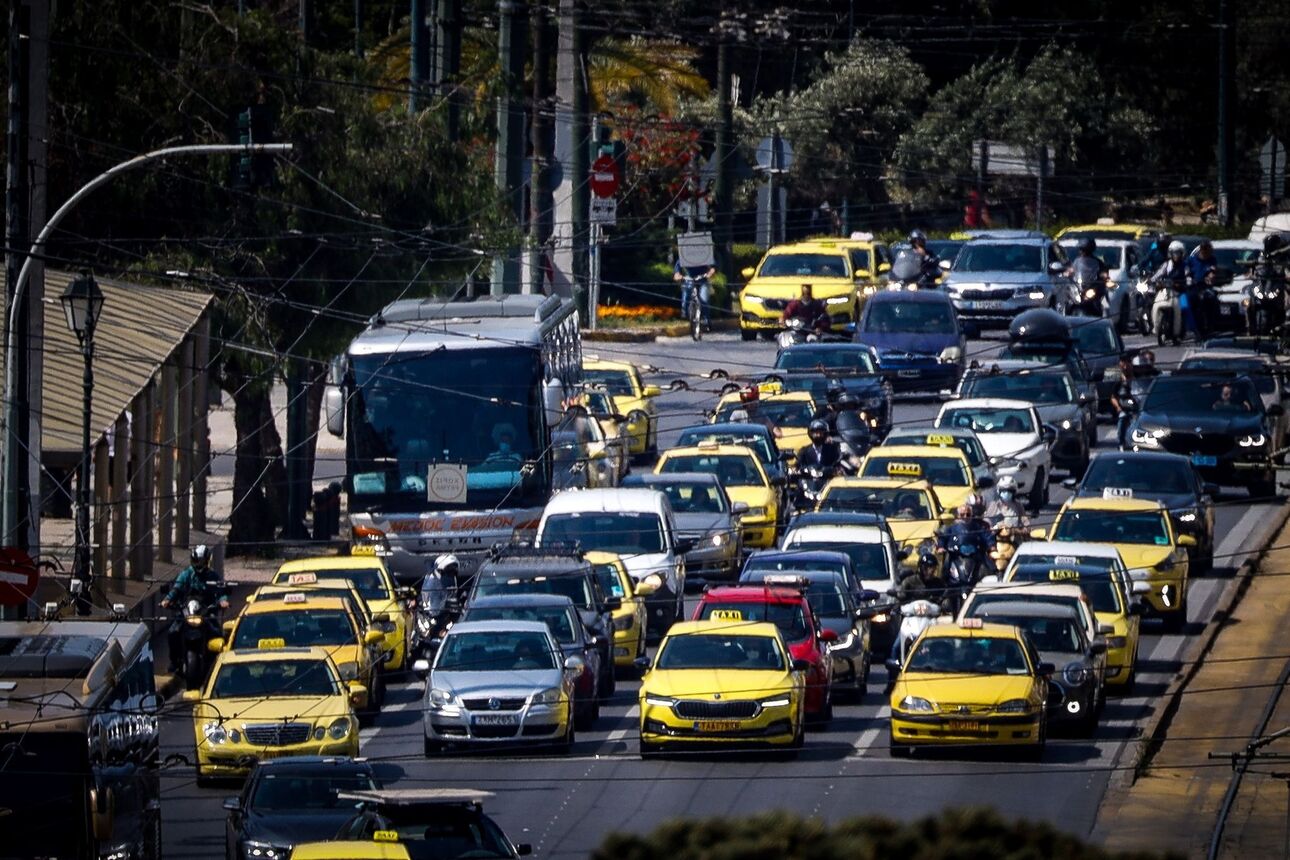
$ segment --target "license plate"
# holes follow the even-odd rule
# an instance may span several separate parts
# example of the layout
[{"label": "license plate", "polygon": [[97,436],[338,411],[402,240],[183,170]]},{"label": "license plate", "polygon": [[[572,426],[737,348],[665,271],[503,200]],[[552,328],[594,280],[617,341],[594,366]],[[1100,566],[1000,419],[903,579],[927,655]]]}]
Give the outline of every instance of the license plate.
[{"label": "license plate", "polygon": [[511,714],[483,714],[474,716],[474,724],[484,726],[503,726],[518,725],[519,715]]},{"label": "license plate", "polygon": [[1221,306],[1221,313],[1224,315],[1235,315],[1236,311],[1237,310],[1235,306],[1229,304],[1225,304]]},{"label": "license plate", "polygon": [[699,721],[694,724],[695,729],[701,732],[727,732],[737,730],[740,726],[739,722],[735,721]]},{"label": "license plate", "polygon": [[920,375],[920,371],[916,369],[901,369],[897,371],[897,376],[904,378],[916,378]]},{"label": "license plate", "polygon": [[983,729],[981,722],[977,721],[956,721],[951,724],[954,730],[964,732],[979,732]]},{"label": "license plate", "polygon": [[1210,455],[1192,455],[1191,461],[1194,465],[1204,467],[1212,467],[1217,465],[1217,457]]},{"label": "license plate", "polygon": [[965,310],[993,310],[1003,308],[1004,302],[997,300],[973,300],[963,302]]}]

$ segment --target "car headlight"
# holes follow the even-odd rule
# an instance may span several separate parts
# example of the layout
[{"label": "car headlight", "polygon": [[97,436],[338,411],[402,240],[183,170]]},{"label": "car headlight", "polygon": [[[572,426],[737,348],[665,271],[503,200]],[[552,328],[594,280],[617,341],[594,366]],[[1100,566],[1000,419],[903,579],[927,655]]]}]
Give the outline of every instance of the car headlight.
[{"label": "car headlight", "polygon": [[673,707],[674,701],[672,698],[650,694],[646,694],[645,699],[646,704],[651,706],[669,708]]},{"label": "car headlight", "polygon": [[228,732],[221,723],[215,722],[210,722],[203,725],[203,733],[208,743],[214,745],[224,744],[229,738]]},{"label": "car headlight", "polygon": [[351,723],[349,718],[345,717],[341,717],[333,721],[327,728],[327,733],[333,740],[340,740],[347,736],[351,729]]},{"label": "car headlight", "polygon": [[1198,511],[1195,509],[1187,509],[1178,513],[1177,519],[1183,523],[1194,523],[1198,517]]},{"label": "car headlight", "polygon": [[1072,663],[1067,665],[1063,668],[1062,675],[1065,682],[1070,686],[1079,686],[1083,684],[1087,681],[1090,674],[1087,667],[1079,663]]},{"label": "car headlight", "polygon": [[942,350],[939,356],[939,360],[943,363],[950,363],[957,362],[961,357],[961,349],[957,346],[949,346]]},{"label": "car headlight", "polygon": [[846,304],[850,302],[851,298],[847,296],[838,296],[825,299],[826,305],[833,305]]},{"label": "car headlight", "polygon": [[1131,432],[1131,439],[1134,443],[1152,447],[1159,447],[1161,439],[1168,435],[1168,431],[1163,429],[1150,429],[1134,428]]},{"label": "car headlight", "polygon": [[1040,289],[1031,290],[1026,296],[1033,301],[1043,301],[1046,297],[1044,291]]},{"label": "car headlight", "polygon": [[907,712],[916,712],[929,713],[935,710],[933,703],[926,699],[921,697],[911,696],[905,696],[898,705],[900,709]]},{"label": "car headlight", "polygon": [[834,642],[829,644],[830,650],[843,650],[852,646],[855,638],[854,632],[848,632],[845,636],[840,638]]},{"label": "car headlight", "polygon": [[1111,636],[1106,638],[1108,649],[1123,649],[1127,647],[1127,636]]},{"label": "car headlight", "polygon": [[741,297],[743,301],[745,301],[751,304],[757,304],[759,305],[764,303],[764,299],[758,296],[749,294],[746,291]]},{"label": "car headlight", "polygon": [[561,702],[563,693],[560,687],[554,687],[538,692],[532,696],[531,703],[537,705],[555,705]]},{"label": "car headlight", "polygon": [[613,619],[613,629],[617,631],[624,631],[631,630],[634,626],[634,616],[629,614]]},{"label": "car headlight", "polygon": [[767,516],[767,508],[764,506],[760,506],[756,507],[750,507],[746,515],[751,518],[763,517]]},{"label": "car headlight", "polygon": [[448,707],[456,704],[456,699],[453,692],[436,688],[431,688],[429,692],[429,702],[432,707]]},{"label": "car headlight", "polygon": [[1254,447],[1260,447],[1266,444],[1267,438],[1263,433],[1245,435],[1238,440],[1238,445],[1245,448]]},{"label": "car headlight", "polygon": [[880,613],[873,616],[871,619],[871,624],[882,624],[888,622],[891,617],[889,613]]},{"label": "car headlight", "polygon": [[347,681],[357,680],[358,674],[358,663],[351,661],[338,664],[337,669],[342,680]]},{"label": "car headlight", "polygon": [[760,703],[763,709],[767,708],[784,707],[788,707],[791,703],[790,697],[785,696],[762,700]]},{"label": "car headlight", "polygon": [[730,536],[726,533],[723,532],[712,535],[711,542],[714,547],[720,547],[729,542]]},{"label": "car headlight", "polygon": [[264,860],[285,860],[290,857],[293,849],[289,846],[276,846],[272,844],[253,840],[242,841],[242,852],[245,857],[252,858],[264,858]]},{"label": "car headlight", "polygon": [[1066,430],[1071,430],[1073,426],[1073,422],[1069,419],[1064,419],[1060,425],[1061,429]]},{"label": "car headlight", "polygon": [[1030,703],[1025,699],[1011,699],[1000,704],[994,709],[998,712],[1005,713],[1023,713],[1028,712],[1031,708]]}]

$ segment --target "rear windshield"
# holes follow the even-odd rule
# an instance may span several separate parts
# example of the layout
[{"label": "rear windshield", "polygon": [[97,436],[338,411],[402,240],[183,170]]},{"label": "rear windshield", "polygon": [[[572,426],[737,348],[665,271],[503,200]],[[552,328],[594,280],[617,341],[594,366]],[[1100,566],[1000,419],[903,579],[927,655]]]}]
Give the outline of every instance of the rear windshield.
[{"label": "rear windshield", "polygon": [[1086,510],[1069,510],[1062,514],[1053,535],[1053,539],[1059,541],[1103,542],[1161,546],[1166,547],[1171,544],[1163,513],[1156,511]]},{"label": "rear windshield", "polygon": [[809,632],[803,608],[800,604],[761,603],[749,602],[724,602],[714,600],[701,603],[698,618],[702,621],[715,617],[724,620],[751,622],[767,621],[774,623],[787,642],[797,642],[805,640]]},{"label": "rear windshield", "polygon": [[887,456],[872,454],[865,460],[862,477],[883,478],[907,478],[913,480],[925,480],[933,486],[970,486],[970,477],[964,463],[960,460],[948,457],[922,456]]},{"label": "rear windshield", "polygon": [[578,641],[570,614],[564,607],[476,607],[468,610],[463,617],[463,621],[517,620],[526,621],[539,621],[547,624],[554,638],[561,644],[571,644]]},{"label": "rear windshield", "polygon": [[282,647],[338,646],[357,643],[357,634],[350,615],[342,610],[307,610],[244,614],[238,623],[231,647],[235,650],[255,649],[262,640],[282,640]]}]

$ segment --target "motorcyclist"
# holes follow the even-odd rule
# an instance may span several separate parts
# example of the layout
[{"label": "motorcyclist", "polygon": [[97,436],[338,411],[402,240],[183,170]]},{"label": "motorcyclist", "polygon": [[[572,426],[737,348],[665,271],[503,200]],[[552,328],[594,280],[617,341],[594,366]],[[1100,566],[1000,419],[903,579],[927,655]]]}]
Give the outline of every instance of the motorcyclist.
[{"label": "motorcyclist", "polygon": [[916,229],[910,232],[908,236],[908,243],[915,254],[920,258],[921,274],[919,280],[920,287],[931,287],[939,275],[940,258],[927,247],[927,238],[923,231]]},{"label": "motorcyclist", "polygon": [[902,606],[917,600],[938,600],[943,586],[940,579],[940,564],[936,554],[925,550],[920,555],[917,567],[904,569],[897,585],[897,600]]},{"label": "motorcyclist", "polygon": [[1022,503],[1017,497],[1017,481],[1012,475],[1000,476],[997,486],[997,497],[987,505],[984,515],[985,519],[995,528],[1028,528],[1029,521]]},{"label": "motorcyclist", "polygon": [[[1286,244],[1280,234],[1270,233],[1264,237],[1262,250],[1252,268],[1251,276],[1256,283],[1264,289],[1279,287],[1284,291],[1286,286],[1284,264],[1282,260],[1286,251]],[[1246,309],[1248,330],[1256,332],[1255,316],[1260,303],[1252,299]],[[1279,321],[1274,318],[1273,325]]]},{"label": "motorcyclist", "polygon": [[431,583],[437,581],[439,590],[446,599],[455,599],[460,604],[464,603],[468,593],[470,583],[468,578],[461,576],[459,561],[456,555],[451,553],[445,553],[437,556],[434,563],[433,571],[423,586],[423,592],[434,592]]},{"label": "motorcyclist", "polygon": [[824,406],[816,411],[814,418],[823,420],[828,424],[831,435],[837,432],[836,422],[841,410],[840,401],[847,390],[838,379],[829,379],[826,388]]},{"label": "motorcyclist", "polygon": [[965,502],[956,508],[956,517],[954,521],[940,529],[937,534],[937,547],[944,551],[950,549],[957,537],[957,543],[976,545],[980,551],[987,551],[994,548],[995,540],[992,530],[974,510],[971,504]]},{"label": "motorcyclist", "polygon": [[1172,310],[1172,338],[1175,343],[1180,340],[1183,332],[1183,316],[1180,299],[1186,292],[1188,271],[1185,259],[1186,249],[1182,242],[1175,240],[1168,247],[1168,259],[1154,272],[1153,279],[1160,287],[1152,311],[1153,327],[1164,335],[1161,318],[1166,310]]},{"label": "motorcyclist", "polygon": [[1117,440],[1122,451],[1125,447],[1128,429],[1131,418],[1131,410],[1130,403],[1134,399],[1133,386],[1136,376],[1135,362],[1127,356],[1121,356],[1118,363],[1120,378],[1110,398],[1110,403],[1117,422]]},{"label": "motorcyclist", "polygon": [[813,287],[809,284],[803,284],[798,298],[790,301],[782,312],[781,321],[786,324],[793,319],[801,320],[807,329],[812,329],[822,332],[828,332],[830,324],[826,302],[813,298]]},{"label": "motorcyclist", "polygon": [[829,439],[830,431],[826,421],[817,418],[811,421],[808,427],[808,435],[812,443],[799,451],[797,461],[799,468],[815,467],[821,469],[827,477],[831,477],[837,472],[842,460],[841,446]]},{"label": "motorcyclist", "polygon": [[[1105,295],[1107,280],[1109,276],[1109,269],[1106,263],[1095,254],[1096,248],[1096,241],[1091,237],[1081,237],[1077,243],[1077,255],[1068,268],[1067,275],[1073,277],[1082,276],[1086,284],[1090,283],[1101,284]],[[1076,298],[1079,303],[1083,304],[1087,300],[1083,294]]]},{"label": "motorcyclist", "polygon": [[[699,292],[702,325],[705,330],[710,330],[711,323],[710,316],[710,305],[708,299],[708,291],[711,280],[717,273],[715,266],[683,266],[678,258],[674,268],[673,280],[682,284],[680,300],[682,315],[686,317],[691,286],[698,288]],[[687,277],[690,283],[686,284]]]},{"label": "motorcyclist", "polygon": [[177,611],[167,631],[169,670],[172,674],[183,670],[183,646],[182,633],[185,621],[185,606],[189,600],[198,600],[204,609],[216,603],[221,610],[229,608],[228,589],[222,575],[211,566],[212,552],[206,544],[200,544],[193,547],[190,553],[190,565],[181,571],[161,601],[161,607],[167,609],[175,607]]},{"label": "motorcyclist", "polygon": [[1168,247],[1173,241],[1171,234],[1162,231],[1153,241],[1146,253],[1144,262],[1146,267],[1153,271],[1157,269],[1168,260]]},{"label": "motorcyclist", "polygon": [[856,395],[844,391],[838,398],[836,404],[836,414],[833,425],[836,435],[849,443],[856,455],[864,455],[872,443],[872,427],[861,413],[860,400]]},{"label": "motorcyclist", "polygon": [[1187,261],[1189,280],[1187,295],[1190,309],[1198,338],[1203,338],[1209,329],[1213,310],[1211,306],[1217,298],[1214,290],[1218,267],[1218,263],[1211,240],[1203,239]]}]

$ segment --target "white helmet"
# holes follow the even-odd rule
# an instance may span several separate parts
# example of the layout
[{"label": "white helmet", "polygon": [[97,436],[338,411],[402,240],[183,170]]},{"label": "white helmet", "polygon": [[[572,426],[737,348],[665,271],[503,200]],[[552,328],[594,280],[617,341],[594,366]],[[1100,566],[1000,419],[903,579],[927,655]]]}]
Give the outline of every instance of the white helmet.
[{"label": "white helmet", "polygon": [[1017,483],[1014,477],[1010,475],[1005,475],[1000,477],[997,484],[997,489],[1000,491],[1010,490],[1014,492],[1017,490]]},{"label": "white helmet", "polygon": [[459,561],[455,554],[448,553],[439,555],[434,562],[434,567],[435,573],[440,574],[446,572],[450,569],[455,569],[459,567]]},{"label": "white helmet", "polygon": [[1168,247],[1168,252],[1171,256],[1175,253],[1184,254],[1186,253],[1186,246],[1180,240],[1173,240]]}]

